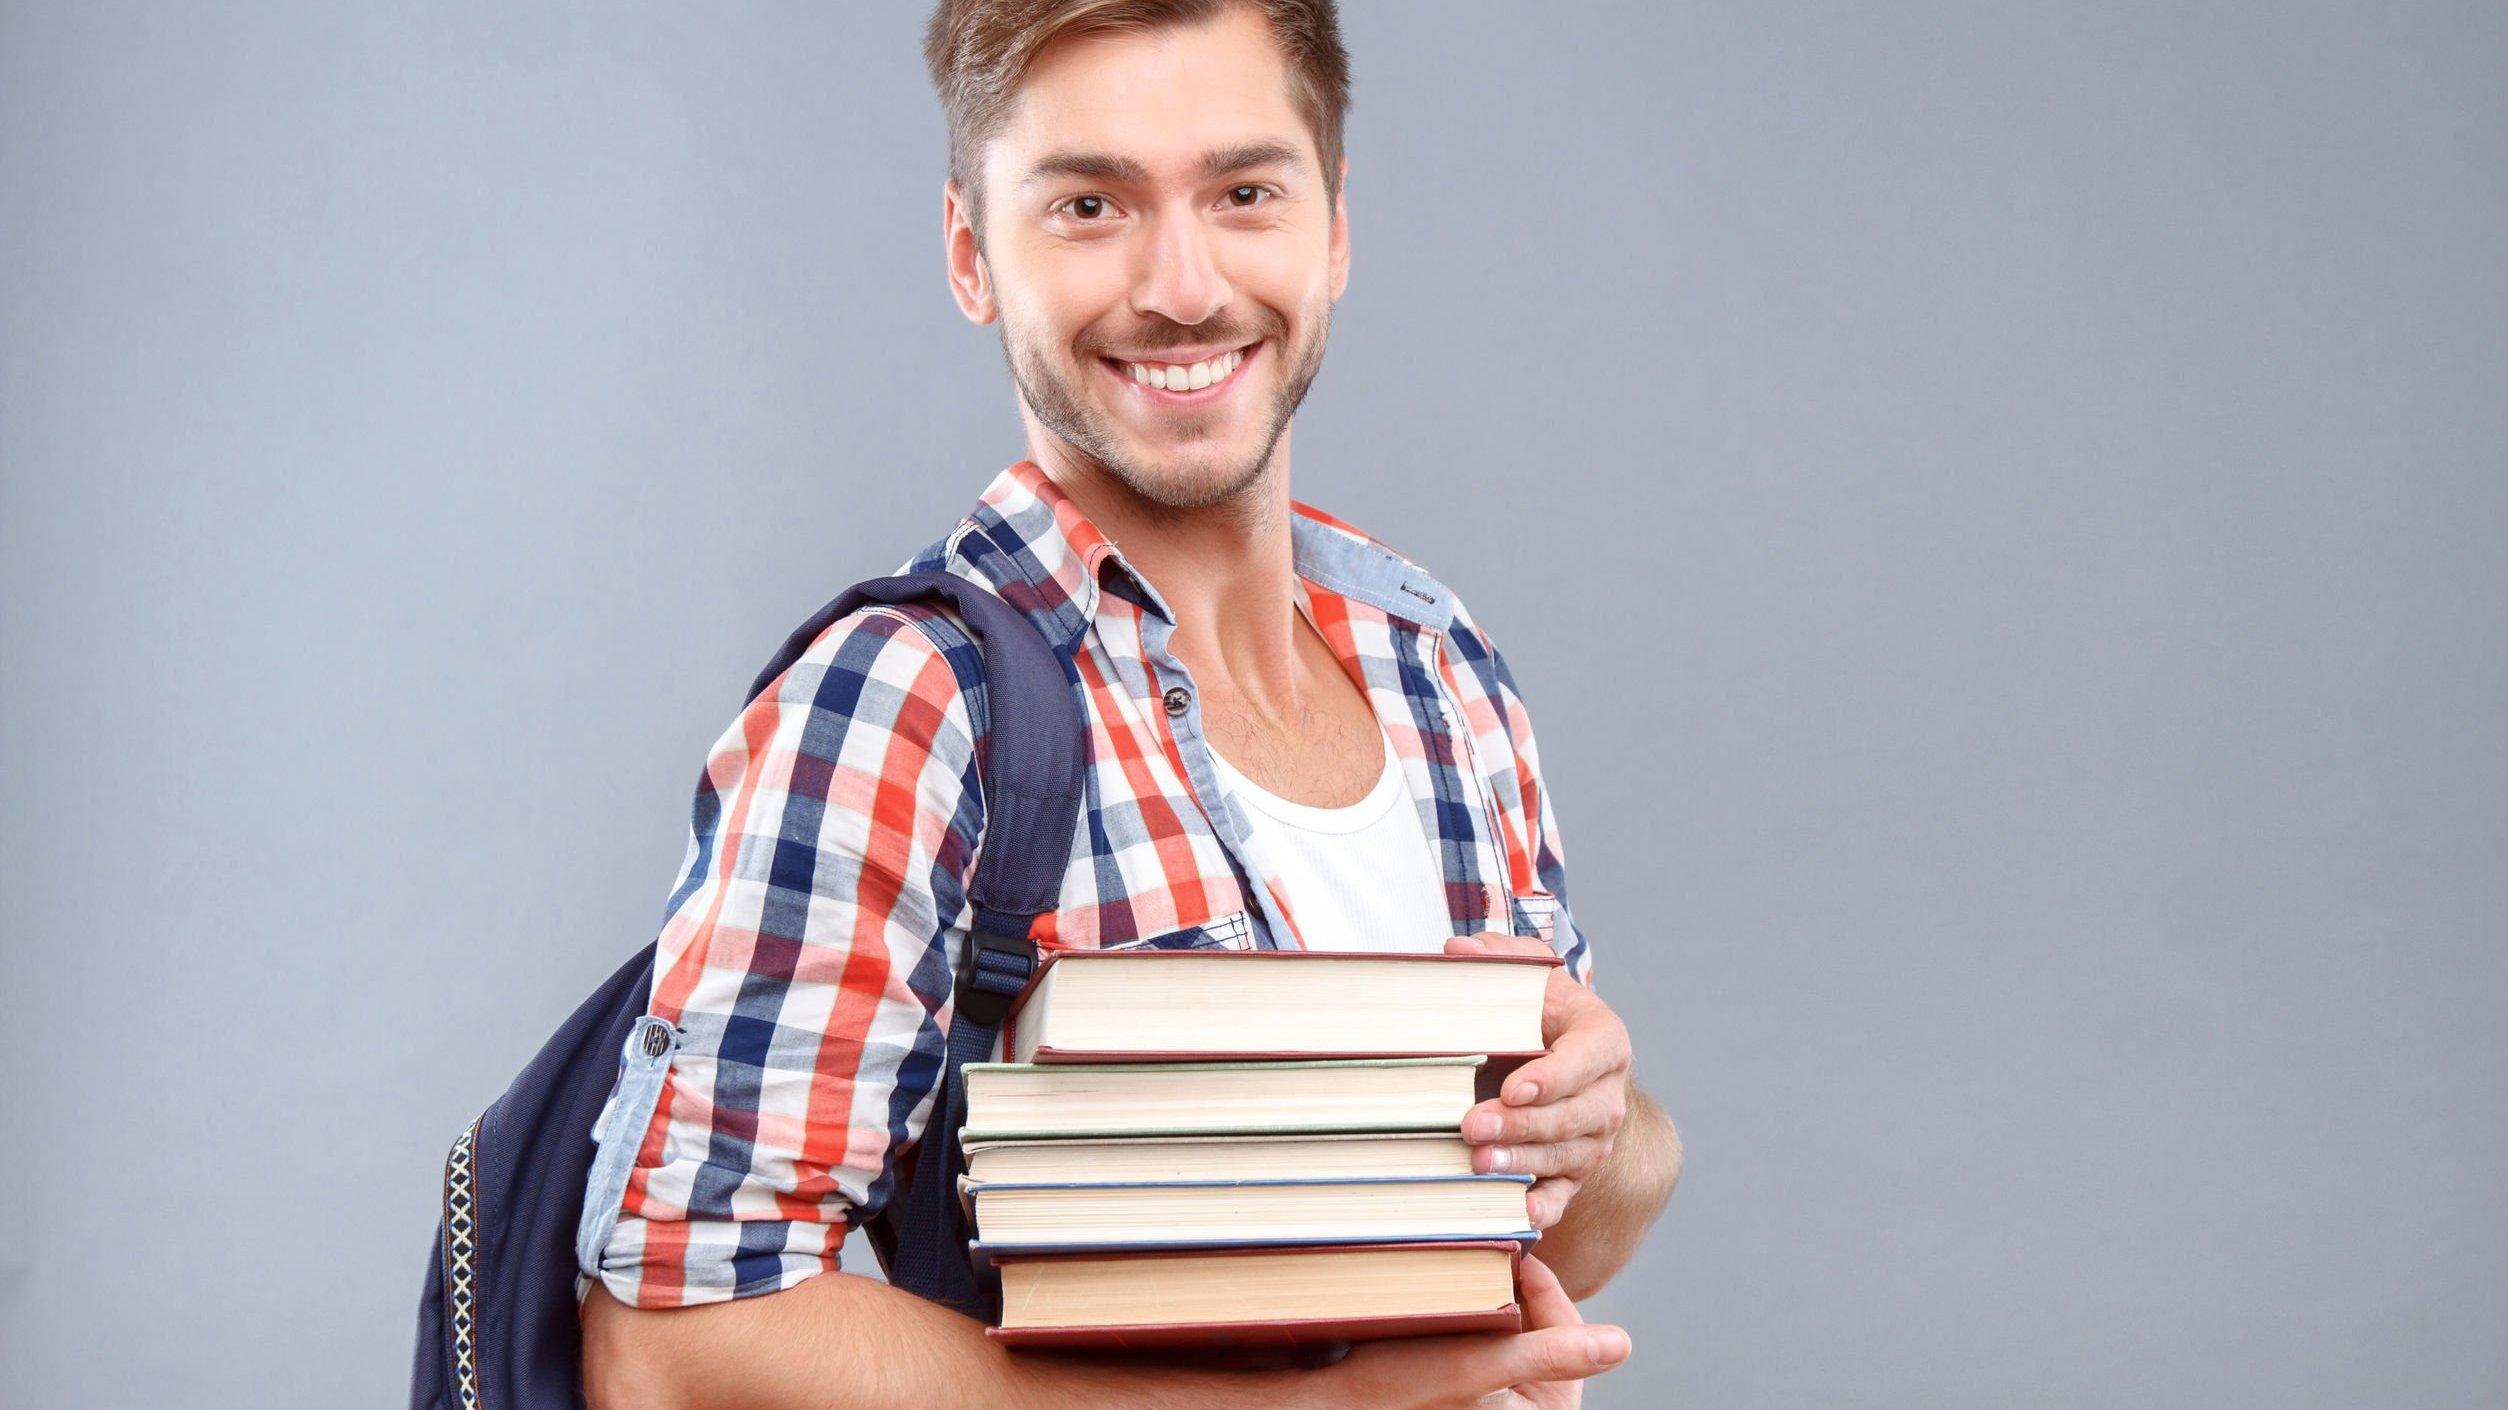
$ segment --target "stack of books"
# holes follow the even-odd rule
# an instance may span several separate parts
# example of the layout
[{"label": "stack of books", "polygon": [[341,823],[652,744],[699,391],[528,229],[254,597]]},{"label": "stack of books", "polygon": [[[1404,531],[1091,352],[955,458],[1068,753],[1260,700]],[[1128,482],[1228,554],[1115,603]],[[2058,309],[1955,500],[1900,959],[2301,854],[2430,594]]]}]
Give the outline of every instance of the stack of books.
[{"label": "stack of books", "polygon": [[1009,1017],[1003,1062],[967,1066],[962,1195],[976,1231],[974,1258],[1000,1282],[1003,1316],[992,1334],[1014,1344],[1093,1347],[1297,1343],[1520,1328],[1514,1264],[1528,1243],[1524,1175],[1477,1175],[1459,1125],[1499,1069],[1540,1052],[1542,997],[1555,958],[1195,950],[1050,953]]}]

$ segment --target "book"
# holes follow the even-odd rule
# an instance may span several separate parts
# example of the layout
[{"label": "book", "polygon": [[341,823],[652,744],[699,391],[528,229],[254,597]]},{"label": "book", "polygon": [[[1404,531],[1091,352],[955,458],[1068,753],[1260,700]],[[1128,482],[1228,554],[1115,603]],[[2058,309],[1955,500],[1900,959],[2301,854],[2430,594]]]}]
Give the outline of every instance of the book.
[{"label": "book", "polygon": [[1214,1245],[1365,1243],[1506,1239],[1530,1242],[1525,1196],[1529,1174],[1322,1180],[1235,1180],[1117,1183],[989,1183],[964,1186],[980,1242],[997,1251]]},{"label": "book", "polygon": [[1541,1052],[1543,995],[1558,956],[1476,956],[1244,950],[1067,950],[1049,952],[1011,1010],[1003,1053],[1014,1060],[1048,1063],[1128,1060],[1479,1055],[1516,1059]]},{"label": "book", "polygon": [[1515,1293],[1515,1266],[1521,1246],[1507,1241],[1038,1256],[1007,1255],[990,1261],[1001,1291],[1002,1319],[988,1334],[1017,1346],[1108,1348],[1297,1344],[1468,1332],[1519,1332],[1523,1324]]},{"label": "book", "polygon": [[1335,1135],[1260,1135],[1072,1138],[1017,1141],[979,1141],[966,1144],[966,1178],[973,1183],[1135,1182],[1212,1179],[1321,1178],[1333,1176],[1450,1175],[1472,1173],[1472,1146],[1457,1133],[1360,1132]]},{"label": "book", "polygon": [[1216,1135],[1244,1133],[1313,1134],[1373,1131],[1459,1131],[1462,1116],[1473,1106],[1481,1057],[1427,1059],[1094,1065],[968,1064],[963,1068],[967,1111],[962,1142],[1063,1136]]}]

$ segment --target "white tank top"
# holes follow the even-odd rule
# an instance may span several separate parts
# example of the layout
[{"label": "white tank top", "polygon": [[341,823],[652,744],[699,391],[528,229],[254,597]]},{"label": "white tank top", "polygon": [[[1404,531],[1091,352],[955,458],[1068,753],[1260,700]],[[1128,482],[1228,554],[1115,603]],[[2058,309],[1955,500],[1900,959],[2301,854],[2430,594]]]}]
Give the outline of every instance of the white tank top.
[{"label": "white tank top", "polygon": [[1385,761],[1378,781],[1366,798],[1343,808],[1318,808],[1283,799],[1249,781],[1213,749],[1212,756],[1222,783],[1251,832],[1254,851],[1285,892],[1307,950],[1438,953],[1452,930],[1440,869],[1391,743],[1379,723]]}]

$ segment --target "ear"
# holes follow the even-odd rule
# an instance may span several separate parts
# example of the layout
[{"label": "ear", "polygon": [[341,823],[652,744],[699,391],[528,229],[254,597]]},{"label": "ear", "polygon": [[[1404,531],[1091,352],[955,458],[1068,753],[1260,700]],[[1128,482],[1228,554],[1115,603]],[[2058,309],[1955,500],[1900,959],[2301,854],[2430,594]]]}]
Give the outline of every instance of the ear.
[{"label": "ear", "polygon": [[987,264],[980,250],[968,207],[956,182],[951,181],[944,184],[944,242],[952,293],[963,314],[972,322],[981,325],[993,323],[998,315]]},{"label": "ear", "polygon": [[1341,298],[1348,281],[1350,257],[1346,208],[1348,160],[1345,155],[1339,162],[1340,181],[1336,195],[1329,239],[1331,282],[1331,299],[1336,302]]}]

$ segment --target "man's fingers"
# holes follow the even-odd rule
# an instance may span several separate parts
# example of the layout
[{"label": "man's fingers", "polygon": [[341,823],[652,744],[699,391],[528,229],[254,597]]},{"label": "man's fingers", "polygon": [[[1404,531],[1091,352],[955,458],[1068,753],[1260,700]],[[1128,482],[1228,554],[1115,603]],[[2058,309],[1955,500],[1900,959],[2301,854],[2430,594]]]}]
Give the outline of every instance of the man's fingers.
[{"label": "man's fingers", "polygon": [[1532,1330],[1515,1337],[1496,1339],[1483,1352],[1470,1377],[1470,1382],[1494,1389],[1520,1385],[1581,1380],[1611,1370],[1626,1360],[1631,1350],[1628,1335],[1617,1326],[1581,1324]]},{"label": "man's fingers", "polygon": [[1597,1092],[1583,1094],[1545,1106],[1509,1107],[1500,1102],[1484,1102],[1467,1113],[1461,1132],[1475,1146],[1562,1142],[1581,1138],[1615,1135],[1625,1116],[1625,1100],[1614,1102],[1609,1094]]},{"label": "man's fingers", "polygon": [[[1525,1314],[1525,1331],[1516,1335],[1472,1335],[1363,1343],[1324,1375],[1338,1378],[1365,1403],[1388,1403],[1388,1391],[1404,1403],[1433,1386],[1426,1398],[1448,1403],[1436,1393],[1483,1396],[1478,1404],[1574,1404],[1573,1393],[1563,1402],[1542,1395],[1544,1385],[1572,1384],[1615,1367],[1630,1357],[1628,1334],[1616,1326],[1589,1326],[1552,1271],[1529,1254],[1518,1264],[1519,1298]],[[1510,1386],[1534,1392],[1531,1400],[1507,1398]]]},{"label": "man's fingers", "polygon": [[[1527,1255],[1518,1264],[1520,1297],[1528,1330],[1576,1327],[1583,1325],[1582,1314],[1552,1271],[1537,1258]],[[1518,1385],[1503,1397],[1483,1397],[1489,1403],[1530,1410],[1564,1410],[1581,1405],[1581,1382]]]},{"label": "man's fingers", "polygon": [[1599,1137],[1585,1136],[1562,1141],[1506,1144],[1475,1148],[1474,1167],[1477,1173],[1531,1174],[1538,1177],[1566,1174],[1584,1174],[1599,1166],[1607,1152]]},{"label": "man's fingers", "polygon": [[1581,1325],[1583,1321],[1581,1312],[1565,1292],[1555,1273],[1536,1257],[1528,1254],[1520,1260],[1518,1267],[1519,1294],[1528,1329]]},{"label": "man's fingers", "polygon": [[1546,1231],[1559,1223],[1581,1182],[1574,1179],[1554,1177],[1536,1181],[1527,1191],[1527,1217],[1536,1231]]},{"label": "man's fingers", "polygon": [[1527,1062],[1505,1079],[1501,1098],[1511,1106],[1530,1106],[1587,1088],[1606,1077],[1629,1068],[1631,1053],[1625,1027],[1598,1002],[1583,1020],[1555,1036],[1547,1054]]}]

